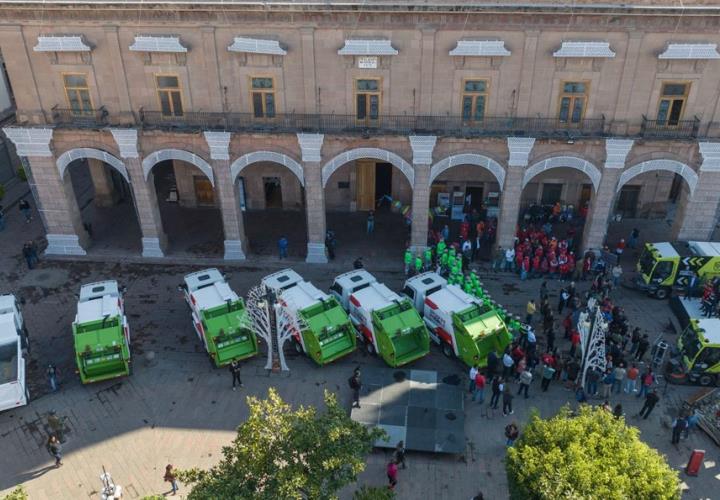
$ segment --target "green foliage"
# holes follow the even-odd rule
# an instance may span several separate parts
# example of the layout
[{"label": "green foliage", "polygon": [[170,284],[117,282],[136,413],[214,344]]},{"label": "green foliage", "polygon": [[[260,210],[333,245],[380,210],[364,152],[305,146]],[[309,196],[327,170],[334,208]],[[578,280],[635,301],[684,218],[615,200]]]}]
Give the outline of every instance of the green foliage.
[{"label": "green foliage", "polygon": [[392,500],[396,498],[394,491],[390,490],[386,487],[373,487],[363,486],[353,494],[353,500]]},{"label": "green foliage", "polygon": [[142,497],[142,500],[164,500],[167,498],[163,495],[155,494],[153,495],[151,495]]},{"label": "green foliage", "polygon": [[583,405],[578,415],[574,416],[568,407],[564,407],[557,416],[544,421],[535,413],[513,448],[508,449],[506,466],[512,499],[534,500],[557,499],[587,500],[596,499],[610,500],[635,499],[675,500],[680,498],[679,482],[677,472],[670,468],[661,455],[640,440],[638,428],[626,426],[624,419],[617,419],[601,408],[596,409]]},{"label": "green foliage", "polygon": [[21,484],[9,494],[2,499],[4,500],[28,500],[28,496],[23,486]]},{"label": "green foliage", "polygon": [[21,166],[17,168],[17,177],[22,181],[27,181],[27,176],[23,166]]},{"label": "green foliage", "polygon": [[177,476],[182,482],[194,484],[188,499],[229,498],[243,498],[265,500],[310,498],[320,500],[337,498],[336,492],[356,480],[357,476],[365,467],[365,456],[371,451],[374,441],[384,435],[383,431],[376,429],[369,430],[360,424],[352,421],[338,403],[334,394],[325,391],[326,410],[320,413],[313,407],[292,408],[282,400],[274,389],[270,389],[267,399],[247,398],[250,414],[247,420],[238,427],[236,440],[222,450],[223,457],[219,464],[208,470],[195,469],[177,472]]}]

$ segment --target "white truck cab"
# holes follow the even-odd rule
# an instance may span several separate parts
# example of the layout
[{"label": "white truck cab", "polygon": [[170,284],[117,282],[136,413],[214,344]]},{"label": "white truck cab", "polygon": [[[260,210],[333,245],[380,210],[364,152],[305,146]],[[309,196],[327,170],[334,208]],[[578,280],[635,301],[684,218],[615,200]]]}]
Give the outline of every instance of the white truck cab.
[{"label": "white truck cab", "polygon": [[265,277],[261,280],[263,284],[277,294],[278,293],[288,289],[304,281],[304,280],[298,273],[293,270],[288,268],[269,275]]},{"label": "white truck cab", "polygon": [[377,282],[376,278],[366,270],[362,269],[358,269],[338,275],[330,288],[331,295],[335,296],[338,301],[345,310],[349,312],[349,297],[354,293],[366,288],[371,284]]},{"label": "white truck cab", "polygon": [[401,294],[409,298],[418,312],[423,316],[426,297],[438,291],[447,287],[447,280],[443,278],[438,274],[434,272],[427,272],[414,276],[406,281]]},{"label": "white truck cab", "polygon": [[217,268],[210,268],[189,274],[184,277],[184,282],[181,288],[185,300],[192,313],[193,326],[199,339],[202,341],[206,349],[208,348],[201,321],[201,311],[221,305],[229,301],[232,302],[238,300],[238,296],[228,285],[223,274]]},{"label": "white truck cab", "polygon": [[25,354],[29,346],[19,303],[13,295],[1,295],[0,300],[0,411],[26,405],[29,398],[29,392],[26,385],[26,377]]}]

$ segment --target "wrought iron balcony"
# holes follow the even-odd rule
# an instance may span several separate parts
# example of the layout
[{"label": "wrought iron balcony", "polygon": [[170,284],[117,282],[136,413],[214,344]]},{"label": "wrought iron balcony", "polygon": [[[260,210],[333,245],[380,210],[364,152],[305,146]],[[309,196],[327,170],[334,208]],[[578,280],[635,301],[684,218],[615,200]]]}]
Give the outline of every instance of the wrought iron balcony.
[{"label": "wrought iron balcony", "polygon": [[689,120],[683,120],[672,123],[667,120],[662,121],[656,120],[648,120],[644,114],[642,120],[640,135],[645,138],[687,139],[694,139],[698,137],[700,125],[700,119],[696,116]]},{"label": "wrought iron balcony", "polygon": [[53,124],[60,126],[68,126],[76,128],[96,128],[108,125],[108,118],[109,114],[104,107],[97,109],[86,110],[74,109],[65,109],[54,106],[51,113]]}]

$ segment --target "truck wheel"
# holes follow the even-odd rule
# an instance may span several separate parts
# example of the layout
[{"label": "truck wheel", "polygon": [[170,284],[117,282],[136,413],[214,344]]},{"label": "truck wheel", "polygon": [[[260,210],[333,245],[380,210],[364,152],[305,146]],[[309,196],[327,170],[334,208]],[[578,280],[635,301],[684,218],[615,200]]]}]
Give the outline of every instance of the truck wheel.
[{"label": "truck wheel", "polygon": [[450,358],[454,357],[454,353],[452,349],[447,343],[443,342],[442,347],[442,351],[445,356]]},{"label": "truck wheel", "polygon": [[704,386],[708,386],[713,385],[714,381],[714,377],[713,376],[708,374],[704,374],[703,376],[702,374],[698,380],[700,385]]},{"label": "truck wheel", "polygon": [[367,350],[368,354],[373,355],[375,354],[375,349],[373,344],[369,342],[367,342],[366,345],[366,352]]},{"label": "truck wheel", "polygon": [[655,293],[655,297],[660,300],[664,300],[668,298],[669,294],[668,290],[664,288],[659,288]]}]

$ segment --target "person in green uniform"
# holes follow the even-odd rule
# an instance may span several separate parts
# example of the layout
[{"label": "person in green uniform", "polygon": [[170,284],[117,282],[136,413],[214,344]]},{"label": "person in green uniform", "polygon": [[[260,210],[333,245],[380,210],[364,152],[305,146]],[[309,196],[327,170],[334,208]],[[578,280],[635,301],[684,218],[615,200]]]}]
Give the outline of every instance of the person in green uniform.
[{"label": "person in green uniform", "polygon": [[449,261],[449,253],[446,248],[440,255],[440,260],[441,270],[443,273],[447,270]]},{"label": "person in green uniform", "polygon": [[441,239],[438,243],[437,246],[437,255],[440,255],[446,250],[447,246],[447,245],[444,240]]},{"label": "person in green uniform", "polygon": [[419,256],[418,255],[415,259],[415,273],[419,275],[422,271],[423,267],[423,261],[421,257]]},{"label": "person in green uniform", "polygon": [[466,280],[464,286],[464,291],[469,294],[472,295],[473,291],[473,286],[470,280]]},{"label": "person in green uniform", "polygon": [[432,249],[429,247],[424,250],[424,258],[425,270],[428,271],[432,269],[432,259],[433,261]]},{"label": "person in green uniform", "polygon": [[410,275],[409,274],[413,261],[413,257],[412,253],[410,249],[406,249],[404,256],[405,272],[406,275]]}]

